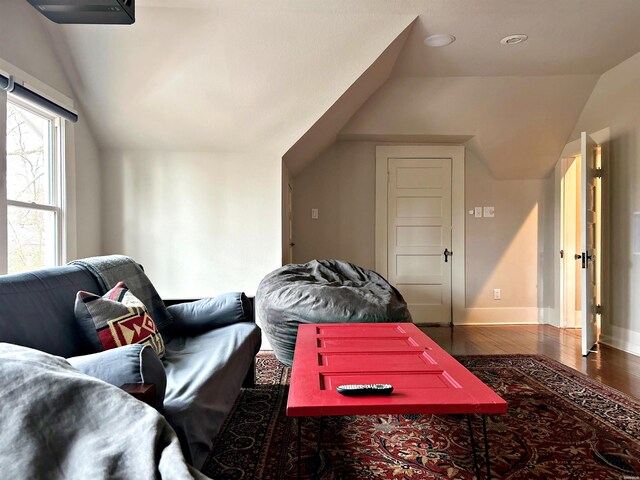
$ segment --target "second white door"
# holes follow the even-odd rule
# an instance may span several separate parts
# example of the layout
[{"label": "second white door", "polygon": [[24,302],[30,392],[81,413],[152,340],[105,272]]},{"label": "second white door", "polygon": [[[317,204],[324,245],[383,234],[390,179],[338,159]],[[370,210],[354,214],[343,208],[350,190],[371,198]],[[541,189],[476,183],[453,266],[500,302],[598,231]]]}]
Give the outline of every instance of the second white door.
[{"label": "second white door", "polygon": [[598,283],[596,262],[600,253],[596,251],[597,237],[597,214],[596,210],[597,186],[596,174],[597,170],[596,145],[586,132],[582,132],[581,137],[581,210],[580,214],[582,250],[581,254],[582,278],[581,304],[582,316],[582,356],[588,355],[598,340],[596,297]]},{"label": "second white door", "polygon": [[451,320],[451,266],[453,262],[451,240],[452,221],[451,204],[451,159],[415,158],[388,158],[387,222],[388,242],[388,279],[401,293],[406,300],[415,323],[429,323],[448,324]]}]

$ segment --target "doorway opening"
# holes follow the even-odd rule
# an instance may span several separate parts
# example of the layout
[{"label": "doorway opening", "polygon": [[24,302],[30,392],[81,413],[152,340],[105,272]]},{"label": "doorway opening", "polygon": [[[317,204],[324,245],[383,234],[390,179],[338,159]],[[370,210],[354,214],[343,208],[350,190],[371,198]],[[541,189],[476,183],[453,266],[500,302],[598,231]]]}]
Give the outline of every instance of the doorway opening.
[{"label": "doorway opening", "polygon": [[580,155],[565,159],[565,170],[561,180],[561,212],[562,216],[561,229],[561,249],[560,253],[562,273],[561,277],[563,282],[560,323],[560,328],[581,328],[581,287],[580,274],[581,244],[581,233],[579,225],[580,217]]}]

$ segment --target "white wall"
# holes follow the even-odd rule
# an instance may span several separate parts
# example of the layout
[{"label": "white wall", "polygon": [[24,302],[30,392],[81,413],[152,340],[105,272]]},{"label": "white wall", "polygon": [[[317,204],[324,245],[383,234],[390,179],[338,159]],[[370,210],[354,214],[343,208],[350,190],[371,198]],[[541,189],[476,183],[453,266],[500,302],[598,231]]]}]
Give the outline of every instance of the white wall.
[{"label": "white wall", "polygon": [[[294,262],[303,263],[316,258],[333,258],[345,260],[366,268],[375,269],[375,142],[360,142],[340,141],[333,144],[295,178],[294,201]],[[311,208],[318,208],[319,212],[318,219],[311,219]]]},{"label": "white wall", "polygon": [[100,154],[94,141],[93,136],[85,119],[82,111],[79,111],[80,120],[75,126],[75,175],[76,209],[76,229],[77,235],[76,258],[84,258],[102,254],[102,224],[101,219],[102,209],[101,205],[102,199],[102,192]]},{"label": "white wall", "polygon": [[556,210],[556,197],[559,193],[559,187],[557,193],[554,171],[544,180],[543,207],[539,220],[538,278],[539,283],[538,290],[538,305],[542,308],[539,312],[539,322],[559,326],[559,302],[557,291],[559,279],[556,281],[556,264],[559,260],[560,243],[555,234],[559,221]]},{"label": "white wall", "polygon": [[103,218],[104,254],[119,253],[131,256],[142,264],[163,298],[194,298],[214,295],[228,291],[243,291],[253,295],[262,276],[281,265],[281,157],[263,152],[235,154],[188,152],[105,152],[103,158],[103,177],[104,189]]},{"label": "white wall", "polygon": [[[74,93],[68,81],[65,70],[59,61],[54,46],[55,39],[51,35],[51,31],[43,26],[48,21],[26,2],[21,0],[2,0],[0,19],[0,61],[6,62],[42,84],[43,92],[50,95],[56,92],[73,99]],[[101,250],[100,194],[99,157],[95,141],[87,123],[86,117],[77,102],[75,106],[80,110],[80,119],[76,125],[67,124],[68,133],[67,139],[72,141],[67,147],[69,174],[67,188],[70,199],[75,198],[75,203],[69,210],[71,222],[68,226],[68,243],[69,259],[100,254]],[[51,24],[50,29],[61,28]],[[12,75],[17,72],[6,71]]]},{"label": "white wall", "polygon": [[[494,206],[496,210],[495,218],[466,218],[466,298],[467,314],[464,323],[534,323],[538,321],[538,305],[543,301],[538,298],[537,289],[543,282],[538,259],[544,235],[544,214],[550,208],[544,199],[549,180],[495,180],[486,166],[471,153],[467,151],[465,173],[465,202],[467,211],[475,206]],[[322,154],[295,178],[294,203],[294,235],[295,241],[294,262],[305,262],[315,258],[339,258],[371,269],[375,269],[375,147],[385,142],[352,141],[338,141]],[[493,288],[502,288],[502,301],[493,300]],[[311,208],[319,208],[319,219],[311,220]]]},{"label": "white wall", "polygon": [[[546,211],[545,180],[495,180],[486,166],[471,153],[467,151],[465,172],[466,236],[466,313],[465,323],[537,323],[541,301],[538,289],[543,287],[543,275],[539,267],[539,251],[543,249],[543,217]],[[476,218],[468,213],[472,208],[492,205],[495,209],[495,218]],[[493,288],[501,289],[501,300],[493,300]]]},{"label": "white wall", "polygon": [[633,212],[640,211],[640,89],[640,53],[613,68],[601,76],[574,129],[571,139],[578,138],[580,131],[594,132],[610,126],[609,165],[605,165],[605,175],[604,182],[608,182],[610,197],[610,226],[609,269],[610,275],[609,302],[604,307],[609,321],[603,321],[601,341],[619,348],[640,354],[640,255],[632,253],[633,229],[632,220]]}]

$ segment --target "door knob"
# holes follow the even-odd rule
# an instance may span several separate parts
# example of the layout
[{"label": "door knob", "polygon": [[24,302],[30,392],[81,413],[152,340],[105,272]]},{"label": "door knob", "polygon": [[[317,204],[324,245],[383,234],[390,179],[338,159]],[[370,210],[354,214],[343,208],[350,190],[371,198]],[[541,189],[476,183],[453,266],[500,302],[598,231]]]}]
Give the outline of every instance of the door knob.
[{"label": "door knob", "polygon": [[293,242],[289,244],[291,247],[295,246],[295,242],[294,244]]},{"label": "door knob", "polygon": [[448,262],[448,257],[453,255],[453,252],[448,250],[446,247],[443,253],[444,253],[445,261],[445,263]]},{"label": "door knob", "polygon": [[580,260],[582,259],[582,255],[580,254],[575,254],[574,256],[575,260]]}]

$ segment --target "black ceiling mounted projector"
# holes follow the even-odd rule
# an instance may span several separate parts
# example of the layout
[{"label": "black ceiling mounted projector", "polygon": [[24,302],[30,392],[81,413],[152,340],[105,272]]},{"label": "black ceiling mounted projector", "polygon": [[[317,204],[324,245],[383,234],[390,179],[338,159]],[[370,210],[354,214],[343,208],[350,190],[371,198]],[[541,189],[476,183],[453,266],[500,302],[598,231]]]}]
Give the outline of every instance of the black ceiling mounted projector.
[{"label": "black ceiling mounted projector", "polygon": [[56,23],[63,24],[132,24],[135,22],[135,0],[28,0],[30,4],[46,17]]}]

